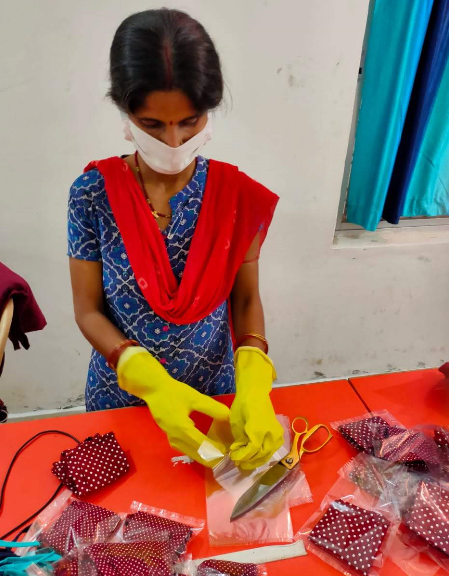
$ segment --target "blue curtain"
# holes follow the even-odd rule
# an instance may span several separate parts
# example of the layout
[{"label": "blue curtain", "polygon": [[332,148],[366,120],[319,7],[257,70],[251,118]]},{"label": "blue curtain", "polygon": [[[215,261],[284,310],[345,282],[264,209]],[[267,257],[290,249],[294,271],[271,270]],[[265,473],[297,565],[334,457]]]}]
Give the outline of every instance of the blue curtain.
[{"label": "blue curtain", "polygon": [[429,121],[406,197],[403,213],[405,217],[449,215],[449,62],[448,60],[437,96]]},{"label": "blue curtain", "polygon": [[[449,0],[434,0],[433,6],[411,96],[390,182],[383,212],[383,219],[396,225],[403,214],[404,206],[409,187],[416,165],[420,150],[448,60],[449,52]],[[442,122],[440,127],[444,132],[446,127]],[[449,93],[445,91],[446,99],[449,100]],[[420,214],[425,215],[427,211]]]},{"label": "blue curtain", "polygon": [[364,65],[360,113],[357,127],[347,206],[347,217],[348,221],[358,224],[369,230],[375,230],[381,218],[396,157],[419,61],[434,0],[376,0],[374,7],[367,46],[367,53]]}]

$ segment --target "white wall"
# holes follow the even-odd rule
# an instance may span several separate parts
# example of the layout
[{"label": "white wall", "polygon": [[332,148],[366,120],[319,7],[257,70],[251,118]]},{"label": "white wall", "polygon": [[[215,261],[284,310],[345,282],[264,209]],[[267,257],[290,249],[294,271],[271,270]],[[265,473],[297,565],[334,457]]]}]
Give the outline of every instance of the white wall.
[{"label": "white wall", "polygon": [[[215,136],[207,151],[210,156],[235,163],[279,194],[282,199],[263,254],[262,285],[271,349],[282,383],[316,378],[318,372],[332,378],[358,371],[373,372],[438,364],[448,356],[449,332],[449,251],[445,245],[333,250],[332,244],[367,10],[369,0],[165,0],[165,5],[186,9],[201,20],[217,42],[233,103],[231,111],[217,118]],[[122,136],[118,113],[103,97],[107,89],[108,50],[116,27],[127,14],[160,5],[152,0],[76,0],[3,0],[0,24],[0,150],[1,184],[0,217],[0,259],[28,279],[50,324],[42,333],[32,334],[30,351],[8,352],[5,371],[0,383],[0,395],[13,411],[58,407],[83,393],[89,350],[73,320],[66,250],[66,204],[69,185],[89,160],[131,151]]]}]

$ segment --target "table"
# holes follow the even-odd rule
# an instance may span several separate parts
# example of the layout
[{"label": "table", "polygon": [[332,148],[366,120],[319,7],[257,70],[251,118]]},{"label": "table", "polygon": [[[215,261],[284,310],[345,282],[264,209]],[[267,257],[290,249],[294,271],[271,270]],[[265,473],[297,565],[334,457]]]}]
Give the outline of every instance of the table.
[{"label": "table", "polygon": [[[175,468],[171,458],[177,455],[168,445],[165,436],[152,420],[147,408],[130,408],[48,419],[0,425],[0,478],[4,477],[8,464],[21,444],[39,431],[53,429],[70,432],[81,440],[97,432],[104,433],[113,430],[123,448],[132,461],[132,471],[118,482],[88,497],[90,502],[102,505],[118,512],[126,512],[133,500],[190,516],[206,518],[203,469],[197,465],[177,464]],[[75,444],[70,439],[54,435],[50,435],[39,439],[19,457],[9,480],[5,495],[5,503],[0,519],[0,534],[4,533],[39,508],[57,488],[58,480],[50,473],[51,463],[59,458],[59,453]],[[335,420],[356,416],[364,412],[364,405],[346,380],[274,389],[272,396],[276,412],[293,418],[298,415],[305,415],[311,423],[329,423]],[[336,480],[338,469],[356,453],[338,434],[318,455],[303,456],[303,467],[313,492],[314,502],[291,510],[295,531],[299,530],[319,504],[325,494]],[[336,571],[310,553],[308,556],[269,564],[268,575],[285,576],[296,573],[336,575]],[[193,541],[191,550],[196,558],[235,550],[239,548],[209,548],[206,529]],[[227,396],[219,399],[229,405],[233,397]]]},{"label": "table", "polygon": [[[364,403],[367,409],[371,411],[386,409],[403,425],[409,427],[427,423],[445,426],[449,426],[449,380],[436,369],[416,371],[352,378],[349,381]],[[404,573],[394,564],[388,560],[382,570],[382,576],[396,576]],[[437,576],[447,574],[443,570],[439,570]]]},{"label": "table", "polygon": [[351,378],[350,383],[361,397],[369,410],[374,411],[386,409],[405,426],[410,427],[425,423],[431,423],[445,426],[449,426],[449,381],[436,369],[417,371]]}]

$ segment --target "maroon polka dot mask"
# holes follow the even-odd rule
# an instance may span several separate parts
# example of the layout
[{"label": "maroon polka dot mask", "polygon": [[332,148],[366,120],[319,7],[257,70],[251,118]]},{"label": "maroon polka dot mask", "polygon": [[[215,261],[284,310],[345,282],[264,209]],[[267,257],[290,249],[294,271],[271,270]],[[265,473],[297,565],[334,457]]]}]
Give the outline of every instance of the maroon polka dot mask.
[{"label": "maroon polka dot mask", "polygon": [[144,541],[142,540],[160,541],[168,540],[172,553],[174,557],[178,556],[185,552],[188,543],[194,534],[191,526],[162,516],[142,511],[138,511],[127,515],[123,524],[123,541],[127,542]]},{"label": "maroon polka dot mask", "polygon": [[73,500],[63,511],[59,517],[46,529],[41,532],[37,538],[43,546],[47,546],[52,548],[61,555],[69,553],[75,546],[87,543],[100,542],[105,541],[117,528],[121,520],[120,516],[111,511],[99,506],[84,501]]},{"label": "maroon polka dot mask", "polygon": [[447,556],[449,556],[449,492],[445,490],[437,484],[431,484],[423,481],[419,484],[414,503],[409,512],[405,520],[407,527],[420,537],[429,545],[441,551]]},{"label": "maroon polka dot mask", "polygon": [[100,543],[87,546],[80,552],[78,564],[78,576],[172,576],[173,572],[171,558],[171,552],[168,543],[146,541],[130,543]]},{"label": "maroon polka dot mask", "polygon": [[440,467],[442,460],[436,441],[419,430],[407,429],[399,425],[391,425],[379,416],[375,415],[371,417],[345,423],[338,426],[338,430],[350,444],[358,450],[388,461],[402,464],[415,471],[425,472],[435,470]]},{"label": "maroon polka dot mask", "polygon": [[98,434],[88,438],[74,448],[62,452],[60,460],[53,464],[52,473],[76,495],[81,496],[95,491],[114,482],[128,471],[130,466],[125,454],[117,441],[113,432],[102,435]]},{"label": "maroon polka dot mask", "polygon": [[197,572],[197,576],[262,576],[267,573],[264,567],[249,563],[240,563],[222,560],[210,559],[202,562],[198,567]]},{"label": "maroon polka dot mask", "polygon": [[330,505],[322,518],[309,534],[309,541],[316,546],[355,572],[364,576],[368,576],[374,564],[382,544],[387,534],[390,523],[384,516],[377,512],[368,510],[348,503],[341,500],[335,500]]}]

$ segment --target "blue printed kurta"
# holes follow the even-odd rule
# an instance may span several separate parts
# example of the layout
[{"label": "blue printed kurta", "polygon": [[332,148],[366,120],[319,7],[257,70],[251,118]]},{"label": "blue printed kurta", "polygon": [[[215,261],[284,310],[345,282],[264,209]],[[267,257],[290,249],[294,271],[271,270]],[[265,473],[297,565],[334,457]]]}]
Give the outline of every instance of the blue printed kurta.
[{"label": "blue printed kurta", "polygon": [[[178,325],[165,321],[152,310],[138,286],[129,262],[125,247],[108,200],[103,177],[96,168],[77,178],[70,189],[68,216],[68,255],[74,258],[91,261],[102,262],[105,312],[108,317],[128,338],[136,340],[157,358],[173,377],[208,395],[231,393],[235,390],[232,341],[226,301],[202,321],[187,325]],[[187,186],[170,200],[173,216],[168,228],[163,232],[170,263],[177,279],[181,281],[200,210],[207,177],[208,161],[198,156],[195,173]],[[88,411],[143,404],[141,400],[123,391],[118,387],[116,373],[108,367],[103,356],[93,349],[88,372],[86,391],[86,407]]]}]

